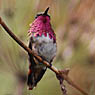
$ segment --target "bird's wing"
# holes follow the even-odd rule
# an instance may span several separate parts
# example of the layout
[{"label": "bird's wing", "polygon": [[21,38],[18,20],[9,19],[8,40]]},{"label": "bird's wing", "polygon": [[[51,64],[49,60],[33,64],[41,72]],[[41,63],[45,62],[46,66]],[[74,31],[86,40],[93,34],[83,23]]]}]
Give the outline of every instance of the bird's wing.
[{"label": "bird's wing", "polygon": [[[46,70],[46,68],[43,68],[43,67],[37,67],[37,64],[42,64],[39,61],[33,57],[33,55],[28,53],[29,56],[29,73],[28,73],[28,81],[27,81],[27,84],[28,84],[30,90],[31,89],[32,91],[33,87],[35,87],[37,84],[41,79],[43,76]],[[32,50],[32,44],[34,43],[30,40],[30,42],[29,42],[29,47]],[[38,62],[38,63],[37,62]],[[36,68],[37,67],[37,68]]]}]

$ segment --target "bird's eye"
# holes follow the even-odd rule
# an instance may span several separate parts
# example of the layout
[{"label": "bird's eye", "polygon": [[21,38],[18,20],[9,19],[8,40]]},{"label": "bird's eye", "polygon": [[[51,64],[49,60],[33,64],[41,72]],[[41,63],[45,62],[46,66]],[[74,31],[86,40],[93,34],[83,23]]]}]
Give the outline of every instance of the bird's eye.
[{"label": "bird's eye", "polygon": [[43,14],[37,14],[35,17],[35,19],[42,15]]}]

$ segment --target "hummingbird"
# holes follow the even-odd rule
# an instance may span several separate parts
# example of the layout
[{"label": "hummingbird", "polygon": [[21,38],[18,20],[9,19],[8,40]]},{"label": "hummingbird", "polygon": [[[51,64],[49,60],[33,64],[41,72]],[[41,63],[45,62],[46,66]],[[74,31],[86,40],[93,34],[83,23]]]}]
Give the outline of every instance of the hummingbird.
[{"label": "hummingbird", "polygon": [[[30,23],[30,29],[28,30],[29,38],[30,36],[29,43],[28,47],[32,50],[39,56],[44,60],[48,62],[50,65],[51,66],[52,66],[52,62],[54,58],[56,55],[57,48],[56,41],[56,36],[52,28],[50,21],[50,16],[48,14],[49,6],[45,11],[44,13],[37,14],[34,21],[33,21],[31,25]],[[28,53],[29,57],[29,68],[28,75],[27,84],[29,88],[27,89],[31,90],[38,85],[36,84],[41,80],[47,69],[47,68],[43,63],[39,62],[40,61],[36,59],[33,55]]]}]

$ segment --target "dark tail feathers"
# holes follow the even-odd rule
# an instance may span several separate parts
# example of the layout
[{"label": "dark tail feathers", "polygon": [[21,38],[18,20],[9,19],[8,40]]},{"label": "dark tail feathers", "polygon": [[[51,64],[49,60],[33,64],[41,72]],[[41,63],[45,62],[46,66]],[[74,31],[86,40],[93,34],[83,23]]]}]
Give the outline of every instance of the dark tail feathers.
[{"label": "dark tail feathers", "polygon": [[33,68],[30,70],[29,71],[27,84],[29,88],[29,90],[32,90],[37,84],[41,79],[43,76],[46,70],[47,69],[41,68],[37,68],[33,69]]}]

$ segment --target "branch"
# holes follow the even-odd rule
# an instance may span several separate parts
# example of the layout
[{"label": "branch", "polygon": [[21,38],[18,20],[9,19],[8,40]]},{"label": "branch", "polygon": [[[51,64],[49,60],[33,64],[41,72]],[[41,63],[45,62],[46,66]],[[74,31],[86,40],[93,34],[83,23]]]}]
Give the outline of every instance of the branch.
[{"label": "branch", "polygon": [[0,23],[1,25],[6,31],[18,44],[27,52],[31,54],[40,61],[48,67],[49,67],[50,71],[51,70],[57,75],[62,76],[60,77],[64,78],[65,82],[66,80],[68,84],[69,84],[78,90],[84,95],[88,95],[89,94],[82,89],[69,78],[66,74],[62,73],[60,73],[60,71],[56,68],[54,66],[50,66],[50,64],[42,59],[42,58],[38,56],[29,48],[18,38],[14,35],[11,31],[3,21],[0,16]]}]

